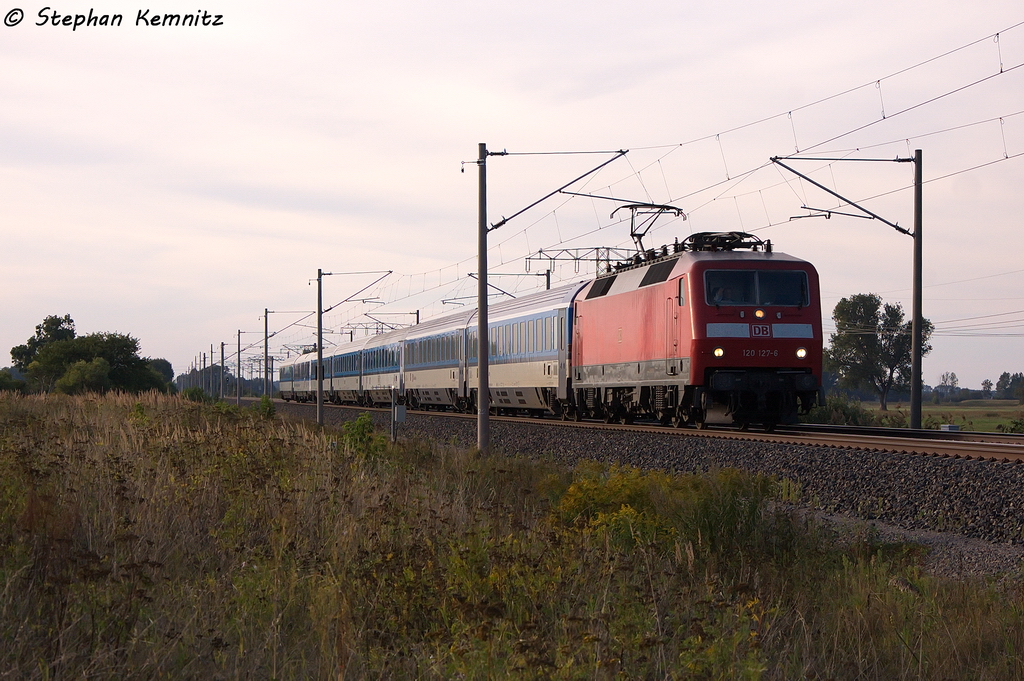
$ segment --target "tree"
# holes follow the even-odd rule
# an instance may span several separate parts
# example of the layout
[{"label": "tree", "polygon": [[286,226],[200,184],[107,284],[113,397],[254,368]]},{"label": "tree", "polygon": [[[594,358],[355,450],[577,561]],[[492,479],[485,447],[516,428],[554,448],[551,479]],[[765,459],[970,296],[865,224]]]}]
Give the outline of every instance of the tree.
[{"label": "tree", "polygon": [[[870,388],[878,395],[881,411],[887,411],[887,397],[891,390],[903,390],[909,387],[912,370],[912,324],[904,319],[902,305],[885,303],[876,294],[857,294],[839,301],[832,314],[838,331],[830,336],[830,348],[825,352],[826,368],[839,376],[838,385],[852,389]],[[927,354],[932,349],[928,343],[933,329],[931,322],[924,319],[922,355]]]},{"label": "tree", "polygon": [[1012,374],[1008,372],[1003,372],[996,384],[996,391],[1000,398],[1007,399],[1017,398],[1024,399],[1024,373],[1017,372]]},{"label": "tree", "polygon": [[984,379],[982,382],[982,389],[983,396],[986,400],[991,397],[993,388],[993,382],[989,379]]},{"label": "tree", "polygon": [[168,360],[161,358],[156,358],[149,361],[149,367],[163,377],[164,381],[169,383],[174,380],[174,372],[171,364]]},{"label": "tree", "polygon": [[0,391],[9,391],[20,392],[24,390],[25,386],[25,382],[21,380],[16,379],[8,367],[0,370]]},{"label": "tree", "polygon": [[[91,363],[99,357],[106,362],[109,384],[99,381],[98,377],[100,365],[93,366],[88,372],[82,367],[75,369],[75,381],[85,380],[86,374],[100,387],[88,389],[110,389],[136,393],[151,390],[166,391],[166,384],[162,376],[149,366],[149,360],[139,357],[139,341],[129,335],[114,333],[95,333],[66,340],[60,340],[47,344],[37,353],[36,358],[28,367],[28,375],[41,390],[48,391],[57,388],[61,379],[79,363]],[[78,383],[68,383],[64,385],[78,385]]]},{"label": "tree", "polygon": [[74,339],[76,335],[74,323],[69,314],[62,317],[52,315],[46,317],[41,324],[37,325],[35,329],[35,335],[24,344],[11,349],[11,355],[14,362],[14,367],[23,374],[42,348],[51,343],[59,341]]}]

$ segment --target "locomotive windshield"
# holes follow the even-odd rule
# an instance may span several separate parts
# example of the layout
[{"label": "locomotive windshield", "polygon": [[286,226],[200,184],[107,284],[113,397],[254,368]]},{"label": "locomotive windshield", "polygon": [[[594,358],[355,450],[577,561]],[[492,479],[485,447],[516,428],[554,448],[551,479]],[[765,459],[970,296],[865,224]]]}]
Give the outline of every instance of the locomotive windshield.
[{"label": "locomotive windshield", "polygon": [[807,275],[802,271],[758,270],[710,270],[705,273],[706,304],[718,306],[722,305],[807,306],[809,302]]}]

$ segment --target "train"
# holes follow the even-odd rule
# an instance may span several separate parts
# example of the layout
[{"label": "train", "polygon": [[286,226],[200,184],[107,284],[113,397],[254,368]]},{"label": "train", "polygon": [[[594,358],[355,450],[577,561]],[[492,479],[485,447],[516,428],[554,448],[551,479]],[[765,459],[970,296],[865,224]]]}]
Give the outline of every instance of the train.
[{"label": "train", "polygon": [[[644,252],[596,277],[489,305],[488,326],[490,408],[497,414],[542,416],[627,423],[648,418],[666,425],[703,427],[714,424],[771,428],[792,422],[822,401],[822,326],[818,275],[812,263],[775,251],[771,242],[743,232],[701,232],[670,245]],[[474,412],[478,407],[477,310],[467,309],[404,328],[347,342],[323,352],[321,371],[325,402],[366,406],[390,404],[393,399],[411,408]],[[288,359],[279,365],[280,396],[286,400],[315,401],[317,373],[315,352]]]}]

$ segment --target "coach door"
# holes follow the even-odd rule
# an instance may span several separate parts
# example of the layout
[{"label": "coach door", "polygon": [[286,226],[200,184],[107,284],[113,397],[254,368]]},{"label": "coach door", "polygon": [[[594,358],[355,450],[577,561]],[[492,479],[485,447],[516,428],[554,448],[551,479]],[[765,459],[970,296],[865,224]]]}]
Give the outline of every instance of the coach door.
[{"label": "coach door", "polygon": [[684,303],[685,277],[679,279],[676,294],[666,299],[666,320],[665,339],[666,373],[673,376],[678,374],[679,368],[679,325],[680,311]]}]

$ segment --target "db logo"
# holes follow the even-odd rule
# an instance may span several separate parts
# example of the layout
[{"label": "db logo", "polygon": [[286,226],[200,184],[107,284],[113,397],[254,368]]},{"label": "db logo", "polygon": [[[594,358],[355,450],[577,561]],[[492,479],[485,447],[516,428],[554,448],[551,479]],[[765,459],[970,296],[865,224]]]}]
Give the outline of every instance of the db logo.
[{"label": "db logo", "polygon": [[751,336],[754,338],[764,338],[771,337],[770,325],[764,324],[751,325]]}]

